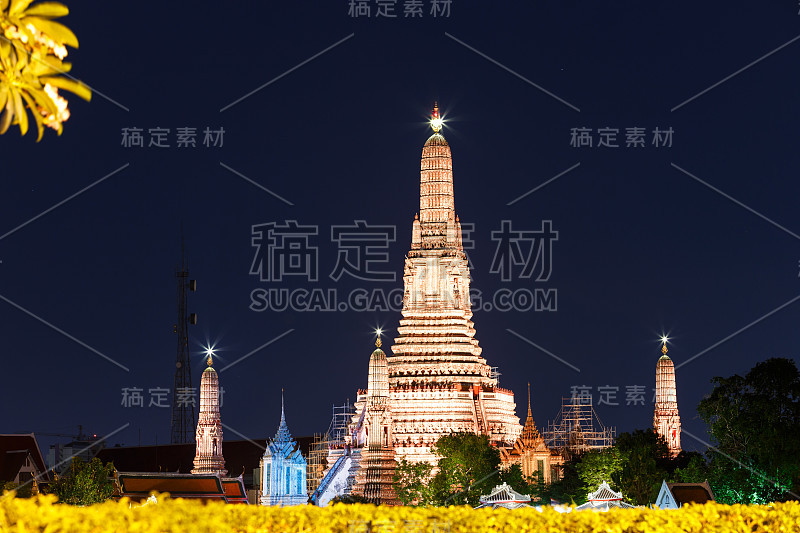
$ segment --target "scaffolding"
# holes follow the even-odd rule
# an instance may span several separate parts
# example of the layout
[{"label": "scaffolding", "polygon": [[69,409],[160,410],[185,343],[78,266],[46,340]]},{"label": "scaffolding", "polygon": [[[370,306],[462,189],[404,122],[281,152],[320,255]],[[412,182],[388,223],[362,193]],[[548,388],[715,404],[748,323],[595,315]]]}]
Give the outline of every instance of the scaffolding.
[{"label": "scaffolding", "polygon": [[319,485],[323,477],[323,473],[327,467],[327,459],[328,451],[326,434],[314,433],[313,440],[309,452],[307,467],[307,494],[313,494]]},{"label": "scaffolding", "polygon": [[576,396],[569,398],[562,398],[562,406],[554,422],[549,422],[547,428],[543,433],[543,437],[548,447],[557,451],[566,458],[592,450],[601,450],[612,446],[616,435],[616,429],[612,427],[607,427],[603,425],[593,407],[591,397]]},{"label": "scaffolding", "polygon": [[309,494],[313,494],[319,486],[326,472],[330,465],[328,460],[330,449],[345,449],[345,438],[348,433],[348,427],[355,413],[355,409],[348,399],[344,405],[332,406],[332,417],[328,430],[324,433],[315,435],[309,452],[307,472],[307,485]]}]

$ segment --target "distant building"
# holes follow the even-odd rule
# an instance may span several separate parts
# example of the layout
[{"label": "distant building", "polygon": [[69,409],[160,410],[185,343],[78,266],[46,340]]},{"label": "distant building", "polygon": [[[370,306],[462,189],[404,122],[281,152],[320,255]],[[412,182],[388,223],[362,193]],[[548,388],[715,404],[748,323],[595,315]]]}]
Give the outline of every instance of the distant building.
[{"label": "distant building", "polygon": [[655,506],[661,509],[678,509],[685,503],[705,503],[709,501],[715,501],[714,495],[708,481],[701,483],[668,483],[662,480],[662,485],[659,493],[656,499]]},{"label": "distant building", "polygon": [[307,461],[303,456],[296,441],[291,437],[285,418],[283,402],[282,398],[281,420],[275,438],[268,442],[261,461],[261,489],[260,504],[267,506],[279,506],[304,505],[308,503],[307,482]]},{"label": "distant building", "polygon": [[51,481],[34,433],[28,434],[6,434],[0,435],[0,492],[3,484],[9,483],[18,487],[30,485],[32,492],[36,492],[39,483]]},{"label": "distant building", "polygon": [[656,371],[656,398],[653,425],[656,432],[666,440],[670,452],[673,457],[678,455],[681,450],[680,434],[682,429],[678,409],[674,363],[667,354],[666,338],[663,338],[662,355],[658,361]]},{"label": "distant building", "polygon": [[105,447],[105,440],[95,435],[84,435],[81,430],[78,435],[71,441],[66,444],[51,444],[48,451],[47,462],[48,468],[60,475],[70,468],[73,458],[77,458],[85,462],[91,461],[97,454],[101,450]]}]

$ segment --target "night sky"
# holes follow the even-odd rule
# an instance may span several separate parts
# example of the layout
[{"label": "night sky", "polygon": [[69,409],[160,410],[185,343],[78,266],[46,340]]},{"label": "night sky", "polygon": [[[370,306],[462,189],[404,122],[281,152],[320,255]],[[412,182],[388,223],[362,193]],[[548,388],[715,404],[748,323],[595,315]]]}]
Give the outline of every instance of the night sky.
[{"label": "night sky", "polygon": [[[356,289],[388,291],[402,287],[403,257],[410,247],[412,220],[419,207],[419,167],[431,106],[438,99],[453,155],[456,211],[463,223],[475,223],[472,287],[489,296],[501,289],[557,290],[557,311],[475,311],[474,319],[484,358],[501,371],[500,385],[513,390],[524,422],[526,382],[532,382],[533,413],[541,430],[573,386],[618,387],[615,406],[597,405],[599,417],[619,432],[652,426],[654,377],[661,333],[670,335],[686,449],[703,449],[707,433],[695,410],[714,376],[743,373],[767,357],[797,358],[800,241],[798,136],[800,27],[797,2],[483,2],[452,0],[449,17],[431,17],[431,0],[423,1],[423,18],[403,18],[403,0],[397,2],[398,19],[381,18],[348,16],[348,2],[170,2],[153,4],[68,2],[71,12],[64,21],[80,38],[80,50],[69,50],[74,75],[96,89],[91,104],[68,95],[72,115],[60,139],[50,130],[38,145],[33,132],[21,138],[16,126],[0,139],[0,335],[4,369],[0,432],[75,433],[78,427],[127,445],[169,442],[170,408],[149,407],[149,388],[172,388],[175,364],[176,279],[183,227],[191,277],[199,281],[188,307],[200,317],[191,330],[193,385],[199,385],[203,344],[216,343],[218,370],[283,334],[279,339],[220,373],[226,439],[273,436],[279,422],[281,389],[285,389],[287,422],[295,436],[326,430],[332,407],[365,388],[375,326],[395,337],[399,311],[251,311],[251,293],[260,288],[336,290],[342,299]],[[317,227],[318,281],[296,276],[269,282],[250,274],[257,249],[251,244],[253,225],[291,221]],[[331,240],[331,228],[358,221],[397,228],[381,271],[395,273],[395,281],[332,280],[339,246]],[[549,279],[521,278],[519,266],[509,282],[490,270],[499,243],[491,239],[505,219],[517,230],[535,231],[548,219],[558,235]],[[145,147],[123,147],[122,128],[143,128]],[[572,128],[591,128],[594,147],[570,147]],[[123,407],[123,388],[143,388],[144,407]],[[197,128],[196,148],[177,147],[177,129]],[[618,128],[617,148],[598,147],[600,128]],[[645,386],[645,405],[626,405],[626,386]],[[644,146],[626,147],[626,128],[644,127]],[[166,148],[148,146],[153,128],[169,128]],[[222,146],[203,146],[204,129],[224,130]],[[653,146],[653,129],[673,130],[672,146]],[[27,221],[89,186],[93,186],[23,227]],[[509,329],[548,351],[552,356],[512,334]]]}]

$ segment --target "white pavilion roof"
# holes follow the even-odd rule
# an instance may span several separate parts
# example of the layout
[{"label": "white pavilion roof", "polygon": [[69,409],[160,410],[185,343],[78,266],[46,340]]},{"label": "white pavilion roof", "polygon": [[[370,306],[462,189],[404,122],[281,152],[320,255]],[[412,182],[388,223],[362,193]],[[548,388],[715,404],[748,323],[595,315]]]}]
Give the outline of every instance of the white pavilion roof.
[{"label": "white pavilion roof", "polygon": [[625,509],[637,507],[623,501],[622,493],[613,491],[607,482],[603,481],[599,486],[597,490],[587,495],[588,502],[576,507],[575,510],[584,510],[607,511],[612,508],[620,508]]},{"label": "white pavilion roof", "polygon": [[496,486],[489,495],[484,495],[480,497],[480,504],[477,508],[492,506],[493,508],[502,507],[510,509],[529,506],[530,500],[530,496],[521,494],[512,489],[506,482]]}]

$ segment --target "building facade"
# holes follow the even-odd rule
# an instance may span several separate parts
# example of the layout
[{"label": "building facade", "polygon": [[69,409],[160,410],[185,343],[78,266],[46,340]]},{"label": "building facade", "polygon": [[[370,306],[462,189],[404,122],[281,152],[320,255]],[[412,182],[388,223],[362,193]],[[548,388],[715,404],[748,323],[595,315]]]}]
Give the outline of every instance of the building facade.
[{"label": "building facade", "polygon": [[667,442],[670,452],[673,457],[680,453],[681,449],[680,435],[681,431],[681,425],[677,402],[677,396],[674,364],[667,354],[666,339],[662,347],[662,355],[658,361],[656,369],[656,398],[653,423],[654,429],[658,434],[664,437]]},{"label": "building facade", "polygon": [[261,505],[272,506],[304,505],[308,503],[307,482],[307,462],[300,451],[297,442],[292,438],[286,423],[282,398],[281,420],[275,438],[268,443],[261,461],[261,494],[260,501]]},{"label": "building facade", "polygon": [[221,476],[226,476],[225,461],[222,451],[223,436],[219,405],[219,378],[213,367],[212,355],[208,354],[207,367],[204,371],[201,378],[200,399],[200,410],[196,432],[196,451],[193,465],[192,474],[217,474]]}]

